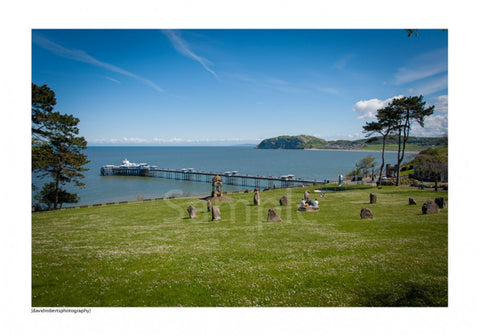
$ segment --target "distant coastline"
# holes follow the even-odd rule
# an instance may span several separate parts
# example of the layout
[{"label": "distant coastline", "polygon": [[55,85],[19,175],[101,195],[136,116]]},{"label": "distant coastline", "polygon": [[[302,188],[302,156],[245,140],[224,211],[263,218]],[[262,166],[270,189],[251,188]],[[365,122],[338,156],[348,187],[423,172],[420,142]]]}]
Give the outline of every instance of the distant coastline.
[{"label": "distant coastline", "polygon": [[[306,148],[302,150],[311,151],[336,151],[355,152],[372,152],[377,153],[382,152],[382,150],[372,149],[337,149],[317,148]],[[416,150],[405,150],[405,153],[415,154],[420,152],[420,150],[414,151]],[[394,150],[385,150],[385,153],[395,153],[398,151]]]},{"label": "distant coastline", "polygon": [[[363,151],[382,152],[383,140],[381,137],[375,137],[356,140],[337,140],[329,141],[309,135],[304,135],[290,136],[284,135],[262,140],[255,148],[258,149],[285,149],[308,150],[330,150],[353,151]],[[410,137],[406,143],[406,152],[416,153],[427,148],[448,146],[448,137]],[[387,139],[385,145],[385,151],[390,151],[397,152],[398,143],[396,139]]]},{"label": "distant coastline", "polygon": [[[323,151],[356,152],[372,152],[377,153],[382,151],[381,149],[363,148],[354,149],[342,148],[259,148],[254,144],[249,145],[222,145],[224,146],[214,145],[209,146],[207,145],[171,145],[167,146],[163,145],[101,145],[88,145],[88,148],[152,148],[230,148],[228,147],[237,148],[251,148],[269,150],[294,150],[317,151]],[[422,149],[416,150],[406,150],[405,153],[419,153]],[[391,150],[385,150],[385,153],[395,153],[398,151],[389,149]]]}]

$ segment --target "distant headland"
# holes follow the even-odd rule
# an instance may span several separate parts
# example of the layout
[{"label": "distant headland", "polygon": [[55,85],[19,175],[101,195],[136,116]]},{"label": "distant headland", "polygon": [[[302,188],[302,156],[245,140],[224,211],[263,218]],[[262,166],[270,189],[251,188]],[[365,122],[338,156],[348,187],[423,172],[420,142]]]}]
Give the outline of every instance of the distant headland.
[{"label": "distant headland", "polygon": [[[341,150],[381,150],[382,142],[382,137],[375,137],[350,141],[351,140],[339,140],[329,141],[309,135],[302,135],[292,136],[285,135],[262,140],[255,148],[258,149],[318,149]],[[421,150],[429,147],[448,146],[448,137],[410,137],[407,142],[410,150]],[[392,147],[397,145],[397,139],[392,138],[387,140],[387,149],[395,149]]]}]

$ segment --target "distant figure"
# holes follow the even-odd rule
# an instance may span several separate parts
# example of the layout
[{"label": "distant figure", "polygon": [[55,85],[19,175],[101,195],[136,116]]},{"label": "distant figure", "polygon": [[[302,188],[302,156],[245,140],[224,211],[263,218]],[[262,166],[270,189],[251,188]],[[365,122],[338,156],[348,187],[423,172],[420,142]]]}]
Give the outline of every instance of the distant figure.
[{"label": "distant figure", "polygon": [[313,206],[316,207],[320,206],[319,205],[319,203],[317,199],[315,199]]},{"label": "distant figure", "polygon": [[301,207],[306,207],[306,204],[304,199],[302,199],[301,202]]}]

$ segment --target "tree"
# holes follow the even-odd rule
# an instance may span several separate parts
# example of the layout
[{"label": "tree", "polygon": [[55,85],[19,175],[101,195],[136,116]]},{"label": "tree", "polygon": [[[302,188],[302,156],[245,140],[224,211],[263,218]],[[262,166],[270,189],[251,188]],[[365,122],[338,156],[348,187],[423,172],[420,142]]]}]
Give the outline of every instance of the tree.
[{"label": "tree", "polygon": [[395,99],[388,105],[393,109],[392,120],[398,133],[398,143],[396,180],[396,184],[398,187],[400,180],[400,166],[404,158],[406,143],[409,137],[412,123],[416,122],[422,127],[424,127],[424,123],[425,117],[433,114],[434,109],[434,105],[433,105],[425,109],[426,102],[423,101],[423,95],[418,96],[404,97]]},{"label": "tree", "polygon": [[[372,156],[368,156],[359,161],[358,170],[363,170],[363,176],[365,176],[369,168],[370,169],[372,168],[378,163],[374,160],[376,159]],[[373,173],[372,175],[372,181],[373,179]]]},{"label": "tree", "polygon": [[56,190],[55,182],[51,182],[49,183],[45,183],[41,190],[39,194],[35,196],[35,199],[47,205],[49,210],[55,203],[55,199],[58,197],[58,204],[61,208],[64,203],[78,203],[78,198],[76,194],[69,193],[65,190],[61,188],[58,191],[58,196]]},{"label": "tree", "polygon": [[448,152],[445,150],[440,151],[439,149],[435,148],[428,148],[418,153],[415,157],[409,164],[420,166],[420,173],[422,177],[425,175],[432,177],[435,182],[435,190],[437,190],[438,184],[439,179],[441,178],[442,172],[448,172]]},{"label": "tree", "polygon": [[[413,35],[415,35],[417,37],[419,36],[418,29],[406,29],[407,33],[407,36],[410,37]],[[447,29],[442,29],[442,32],[445,32],[446,30]]]},{"label": "tree", "polygon": [[411,37],[413,35],[418,36],[418,29],[406,29],[408,36],[409,37]]},{"label": "tree", "polygon": [[52,200],[54,209],[67,200],[74,202],[78,201],[77,195],[68,193],[60,186],[73,182],[78,186],[85,185],[79,180],[85,176],[81,173],[87,170],[83,166],[89,162],[86,155],[81,152],[87,147],[87,141],[82,137],[78,136],[79,132],[78,125],[79,119],[72,116],[52,111],[56,103],[55,93],[45,85],[40,87],[32,83],[32,172],[40,177],[48,176],[53,179],[54,186],[45,185],[40,195],[43,200]]},{"label": "tree", "polygon": [[385,107],[378,110],[376,115],[377,121],[369,122],[363,127],[365,132],[367,132],[367,138],[376,133],[381,134],[383,138],[382,157],[382,162],[378,182],[380,183],[384,165],[384,156],[386,140],[388,136],[396,134],[398,143],[396,181],[398,187],[400,180],[400,167],[404,157],[406,143],[409,137],[412,124],[416,122],[423,128],[425,117],[433,114],[434,106],[425,108],[426,102],[423,101],[423,96],[416,96],[396,98]]},{"label": "tree", "polygon": [[53,111],[54,107],[56,104],[56,99],[54,91],[47,86],[46,85],[38,86],[32,83],[32,141],[41,141],[44,137],[48,135],[46,130],[48,123],[48,117]]},{"label": "tree", "polygon": [[365,126],[363,126],[364,132],[366,132],[368,137],[370,137],[376,133],[380,134],[382,137],[382,162],[380,168],[378,182],[377,184],[380,184],[383,171],[385,164],[385,150],[386,142],[387,138],[390,134],[396,127],[398,123],[395,117],[394,110],[389,106],[378,110],[376,115],[377,121],[367,122]]}]

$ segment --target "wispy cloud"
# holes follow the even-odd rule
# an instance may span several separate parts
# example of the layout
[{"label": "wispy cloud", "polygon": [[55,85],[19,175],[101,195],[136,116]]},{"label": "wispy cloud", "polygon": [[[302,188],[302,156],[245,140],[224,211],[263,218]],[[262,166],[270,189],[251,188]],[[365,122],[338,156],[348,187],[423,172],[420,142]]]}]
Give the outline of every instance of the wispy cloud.
[{"label": "wispy cloud", "polygon": [[398,70],[394,77],[395,77],[394,84],[403,84],[425,79],[448,71],[447,53],[446,49],[439,49],[418,56],[412,59],[404,66],[398,69]]},{"label": "wispy cloud", "polygon": [[430,94],[447,89],[448,87],[448,78],[447,74],[442,76],[436,76],[433,78],[416,83],[415,82],[416,86],[408,90],[410,94],[418,95],[423,94],[421,95],[426,95]]},{"label": "wispy cloud", "polygon": [[195,140],[179,138],[180,137],[176,137],[172,138],[154,138],[150,141],[158,144],[162,144],[181,143],[192,143],[196,142]]},{"label": "wispy cloud", "polygon": [[355,57],[355,55],[353,54],[347,54],[349,55],[345,55],[336,61],[333,66],[334,66],[335,69],[340,70],[344,70],[346,66],[351,59]]},{"label": "wispy cloud", "polygon": [[111,81],[116,83],[120,83],[120,81],[110,77],[106,76],[105,78]]},{"label": "wispy cloud", "polygon": [[163,89],[150,80],[130,72],[111,64],[98,60],[84,51],[80,50],[70,49],[60,45],[37,33],[32,34],[32,42],[41,47],[61,57],[93,65],[137,80],[151,87],[157,91],[164,93]]},{"label": "wispy cloud", "polygon": [[175,49],[183,55],[192,59],[200,63],[204,68],[206,70],[218,79],[217,74],[207,65],[212,63],[205,58],[202,57],[194,53],[186,41],[181,37],[179,32],[171,30],[164,30],[163,32],[172,43]]},{"label": "wispy cloud", "polygon": [[315,86],[315,88],[317,91],[333,95],[338,95],[339,93],[339,91],[337,89],[329,87],[325,87]]},{"label": "wispy cloud", "polygon": [[178,137],[168,138],[160,138],[156,137],[147,139],[148,138],[128,137],[123,137],[119,138],[115,138],[105,139],[105,138],[89,140],[89,143],[95,145],[193,145],[232,145],[249,143],[254,144],[262,140],[259,138],[254,139],[252,138],[233,138],[213,139],[209,138],[197,139],[190,139]]},{"label": "wispy cloud", "polygon": [[249,83],[254,84],[253,85],[267,88],[286,93],[304,93],[308,91],[298,87],[284,80],[276,78],[258,74],[254,75],[235,73],[231,73],[229,74],[225,74],[227,77]]}]

